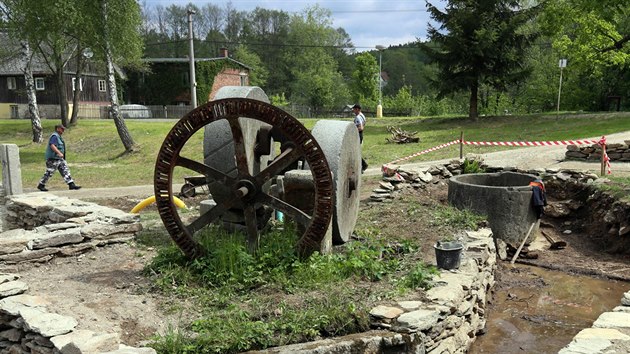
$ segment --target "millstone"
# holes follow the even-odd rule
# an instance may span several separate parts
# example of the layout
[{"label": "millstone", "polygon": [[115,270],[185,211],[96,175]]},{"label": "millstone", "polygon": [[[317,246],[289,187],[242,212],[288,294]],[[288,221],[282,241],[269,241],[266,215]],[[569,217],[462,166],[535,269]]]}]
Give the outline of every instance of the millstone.
[{"label": "millstone", "polygon": [[326,157],[333,176],[334,206],[332,226],[333,226],[333,243],[340,244],[347,242],[350,238],[356,224],[359,208],[359,199],[361,179],[361,147],[357,130],[352,122],[328,120],[320,120],[315,125],[311,132],[321,147]]}]

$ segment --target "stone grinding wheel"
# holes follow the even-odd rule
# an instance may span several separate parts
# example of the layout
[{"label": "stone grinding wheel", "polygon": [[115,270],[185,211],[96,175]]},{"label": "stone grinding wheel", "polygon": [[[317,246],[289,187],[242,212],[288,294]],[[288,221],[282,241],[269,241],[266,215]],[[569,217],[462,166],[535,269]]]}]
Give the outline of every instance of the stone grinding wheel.
[{"label": "stone grinding wheel", "polygon": [[333,228],[333,242],[338,245],[349,241],[357,221],[359,208],[361,177],[361,147],[358,133],[355,125],[351,122],[328,120],[321,120],[316,123],[311,132],[323,150],[333,175],[334,191],[334,207],[332,224]]},{"label": "stone grinding wheel", "polygon": [[[154,189],[158,211],[163,222],[172,239],[189,258],[196,258],[206,253],[202,246],[194,237],[195,233],[219,218],[231,208],[238,205],[244,210],[249,250],[257,248],[258,236],[256,208],[261,204],[280,211],[289,216],[305,227],[305,231],[298,241],[297,250],[302,256],[306,256],[319,248],[331,220],[333,207],[333,184],[331,172],[322,149],[310,133],[299,121],[280,109],[261,101],[243,98],[235,98],[212,101],[191,111],[178,121],[167,135],[159,151],[155,167],[154,180]],[[173,172],[176,167],[183,167],[221,182],[232,197],[219,201],[210,209],[187,225],[183,223],[173,202]],[[228,121],[235,151],[233,158],[236,162],[236,176],[216,169],[206,164],[181,155],[182,150],[188,141],[196,132],[210,123],[223,120]],[[315,200],[312,214],[308,215],[296,207],[266,193],[261,187],[300,159],[305,160],[313,176]],[[279,130],[287,139],[284,150],[267,166],[258,173],[250,173],[248,160],[245,150],[244,134],[240,122],[244,119],[253,119],[270,125]]]},{"label": "stone grinding wheel", "polygon": [[[205,164],[232,177],[237,176],[237,169],[234,150],[234,142],[232,138],[230,126],[226,120],[218,120],[205,126],[203,143]],[[272,128],[268,124],[255,120],[240,120],[241,130],[243,131],[245,148],[250,173],[259,173],[262,166],[266,166],[268,161],[273,155],[273,149],[269,148],[272,155],[255,157],[256,137],[261,128]],[[234,98],[246,98],[258,100],[262,102],[269,103],[268,97],[261,88],[250,86],[224,86],[214,95],[214,100]],[[221,201],[232,197],[231,193],[225,189],[221,182],[208,177],[208,189],[214,201]],[[244,220],[241,214],[236,219]],[[268,220],[261,220],[262,225]],[[272,140],[268,144],[273,145]]]}]

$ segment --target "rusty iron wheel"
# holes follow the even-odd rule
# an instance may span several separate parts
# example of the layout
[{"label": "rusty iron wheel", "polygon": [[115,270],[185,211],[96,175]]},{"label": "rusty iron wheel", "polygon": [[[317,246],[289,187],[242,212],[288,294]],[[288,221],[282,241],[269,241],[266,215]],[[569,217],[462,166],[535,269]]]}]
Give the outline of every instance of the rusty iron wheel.
[{"label": "rusty iron wheel", "polygon": [[[246,230],[250,251],[257,247],[259,235],[256,210],[258,206],[264,205],[280,211],[305,227],[305,231],[300,237],[296,246],[300,255],[307,255],[314,250],[318,249],[325,235],[333,213],[333,184],[331,172],[324,154],[317,142],[306,128],[296,119],[280,109],[261,101],[243,98],[230,98],[210,102],[191,111],[176,123],[166,137],[159,151],[154,171],[154,189],[158,211],[163,222],[172,239],[189,258],[197,258],[206,253],[194,236],[199,230],[217,220],[233,206],[237,204],[242,205],[245,217]],[[173,202],[173,174],[175,167],[182,167],[196,172],[216,181],[221,181],[234,197],[218,201],[216,205],[187,225],[182,221]],[[234,143],[236,167],[237,171],[236,177],[224,173],[204,163],[181,155],[182,150],[193,134],[208,124],[222,120],[228,121]],[[308,215],[296,207],[266,193],[261,186],[283,172],[286,168],[301,159],[307,163],[313,176],[315,191],[315,203],[312,215]],[[241,119],[254,119],[271,125],[280,130],[290,143],[287,148],[263,169],[259,172],[252,175],[249,171],[244,139],[240,123]]]}]

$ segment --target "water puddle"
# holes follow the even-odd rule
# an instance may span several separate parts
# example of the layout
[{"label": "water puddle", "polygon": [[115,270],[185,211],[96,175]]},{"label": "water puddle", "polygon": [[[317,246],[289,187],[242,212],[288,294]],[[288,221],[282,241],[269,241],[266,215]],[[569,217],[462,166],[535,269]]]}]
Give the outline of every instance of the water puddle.
[{"label": "water puddle", "polygon": [[[584,276],[572,275],[524,265],[517,265],[508,272],[515,272],[514,277],[519,281],[510,280],[510,288],[496,290],[492,304],[487,307],[487,331],[485,335],[479,336],[469,351],[468,354],[489,353],[505,354],[516,353],[556,353],[571,341],[580,330],[591,326],[600,314],[620,305],[620,300],[624,292],[630,290],[630,283],[617,281],[596,279]],[[502,274],[503,277],[511,277],[511,274]]]}]

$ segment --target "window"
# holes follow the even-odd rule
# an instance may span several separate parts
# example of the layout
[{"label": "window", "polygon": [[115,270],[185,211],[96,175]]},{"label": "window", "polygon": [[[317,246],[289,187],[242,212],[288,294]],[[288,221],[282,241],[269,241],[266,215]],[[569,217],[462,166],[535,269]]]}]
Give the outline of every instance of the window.
[{"label": "window", "polygon": [[45,90],[45,87],[44,78],[35,78],[35,89],[38,90]]},{"label": "window", "polygon": [[15,90],[17,87],[16,82],[16,78],[14,77],[7,77],[7,86],[8,90]]},{"label": "window", "polygon": [[[72,90],[75,91],[76,89],[76,78],[72,78]],[[83,91],[83,85],[82,85],[84,80],[80,79],[79,82],[79,90],[82,91]]]},{"label": "window", "polygon": [[245,73],[240,73],[240,86],[247,86],[247,74]]},{"label": "window", "polygon": [[12,119],[18,119],[19,117],[19,109],[17,105],[10,105],[10,115]]},{"label": "window", "polygon": [[99,92],[106,92],[106,81],[104,80],[98,80],[98,86]]}]

